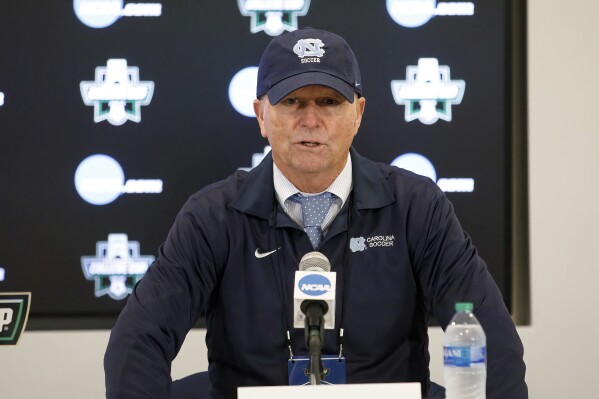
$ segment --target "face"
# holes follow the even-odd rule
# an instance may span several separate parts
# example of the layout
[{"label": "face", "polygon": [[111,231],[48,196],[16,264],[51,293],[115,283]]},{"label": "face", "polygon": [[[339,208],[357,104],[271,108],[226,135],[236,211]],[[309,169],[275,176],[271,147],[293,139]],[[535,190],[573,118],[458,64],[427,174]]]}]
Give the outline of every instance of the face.
[{"label": "face", "polygon": [[282,173],[300,190],[306,192],[320,192],[327,188],[340,173],[345,166],[350,146],[360,126],[365,104],[365,98],[355,98],[354,103],[350,103],[339,92],[324,86],[308,86],[292,92],[275,105],[271,105],[266,96],[259,100],[254,100],[254,107],[263,137],[267,138],[272,148],[273,160]]}]

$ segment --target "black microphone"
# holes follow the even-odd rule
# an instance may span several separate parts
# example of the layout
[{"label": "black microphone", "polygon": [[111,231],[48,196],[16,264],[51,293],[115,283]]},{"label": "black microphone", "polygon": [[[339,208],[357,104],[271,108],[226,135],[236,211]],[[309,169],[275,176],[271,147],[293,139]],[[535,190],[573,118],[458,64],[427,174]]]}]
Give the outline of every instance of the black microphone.
[{"label": "black microphone", "polygon": [[305,320],[305,333],[306,343],[309,350],[309,363],[310,381],[311,385],[320,385],[324,372],[324,368],[322,362],[322,349],[324,341],[324,327],[323,316],[328,312],[328,305],[323,301],[313,301],[305,300],[301,306],[301,310],[306,315]]}]

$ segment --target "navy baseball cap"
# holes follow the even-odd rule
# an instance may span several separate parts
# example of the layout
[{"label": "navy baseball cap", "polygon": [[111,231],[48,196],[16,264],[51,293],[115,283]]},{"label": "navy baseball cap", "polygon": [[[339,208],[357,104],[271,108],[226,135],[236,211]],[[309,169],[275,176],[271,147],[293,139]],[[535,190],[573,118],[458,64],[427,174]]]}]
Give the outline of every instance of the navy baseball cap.
[{"label": "navy baseball cap", "polygon": [[321,85],[329,87],[339,92],[350,102],[354,103],[354,93],[362,96],[362,87],[360,73],[357,61],[352,50],[344,39],[333,33],[318,29],[307,28],[285,33],[272,39],[263,54],[259,66],[257,85],[257,99],[267,93],[271,104],[275,105],[291,92],[302,87],[313,85]]}]

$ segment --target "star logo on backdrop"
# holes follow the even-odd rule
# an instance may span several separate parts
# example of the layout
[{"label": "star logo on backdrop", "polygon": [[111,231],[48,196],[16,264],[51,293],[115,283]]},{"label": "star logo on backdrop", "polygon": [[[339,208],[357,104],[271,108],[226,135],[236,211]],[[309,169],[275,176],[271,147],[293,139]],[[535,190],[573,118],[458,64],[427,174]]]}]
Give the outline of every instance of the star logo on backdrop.
[{"label": "star logo on backdrop", "polygon": [[140,256],[140,244],[136,241],[128,241],[127,234],[108,234],[108,241],[100,241],[96,243],[96,256],[81,256],[81,263],[86,279],[95,282],[95,297],[107,295],[116,300],[123,299],[132,292],[134,286],[144,275],[155,258],[149,255],[145,256]]},{"label": "star logo on backdrop", "polygon": [[117,126],[124,124],[128,120],[138,123],[141,121],[141,106],[149,105],[154,91],[154,81],[139,81],[139,68],[127,66],[127,59],[108,59],[106,67],[97,67],[95,73],[95,81],[81,81],[80,86],[81,94],[85,105],[94,106],[94,122],[98,123],[106,120],[111,124]]},{"label": "star logo on backdrop", "polygon": [[419,58],[417,66],[407,66],[406,71],[406,80],[391,80],[391,88],[395,102],[399,105],[405,105],[405,120],[409,122],[417,119],[424,124],[430,125],[442,119],[448,122],[452,120],[452,105],[457,105],[461,103],[465,89],[465,80],[450,80],[450,68],[446,65],[440,66],[436,58]]},{"label": "star logo on backdrop", "polygon": [[277,36],[286,31],[292,31],[297,30],[298,26],[297,17],[306,15],[310,5],[310,0],[238,0],[239,9],[242,15],[251,17],[251,26],[250,30],[253,34],[262,31],[271,36]]}]

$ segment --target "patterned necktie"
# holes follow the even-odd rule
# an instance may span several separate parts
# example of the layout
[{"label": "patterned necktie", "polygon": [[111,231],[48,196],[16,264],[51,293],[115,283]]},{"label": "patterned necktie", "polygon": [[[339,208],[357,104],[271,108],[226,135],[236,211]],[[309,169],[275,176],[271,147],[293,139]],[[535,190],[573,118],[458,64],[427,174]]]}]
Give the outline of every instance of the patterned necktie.
[{"label": "patterned necktie", "polygon": [[299,202],[301,206],[303,218],[304,229],[309,237],[314,249],[319,247],[323,237],[321,226],[328,212],[332,202],[332,194],[329,192],[325,192],[314,196],[304,196],[300,194],[296,194],[294,197],[294,201]]}]

